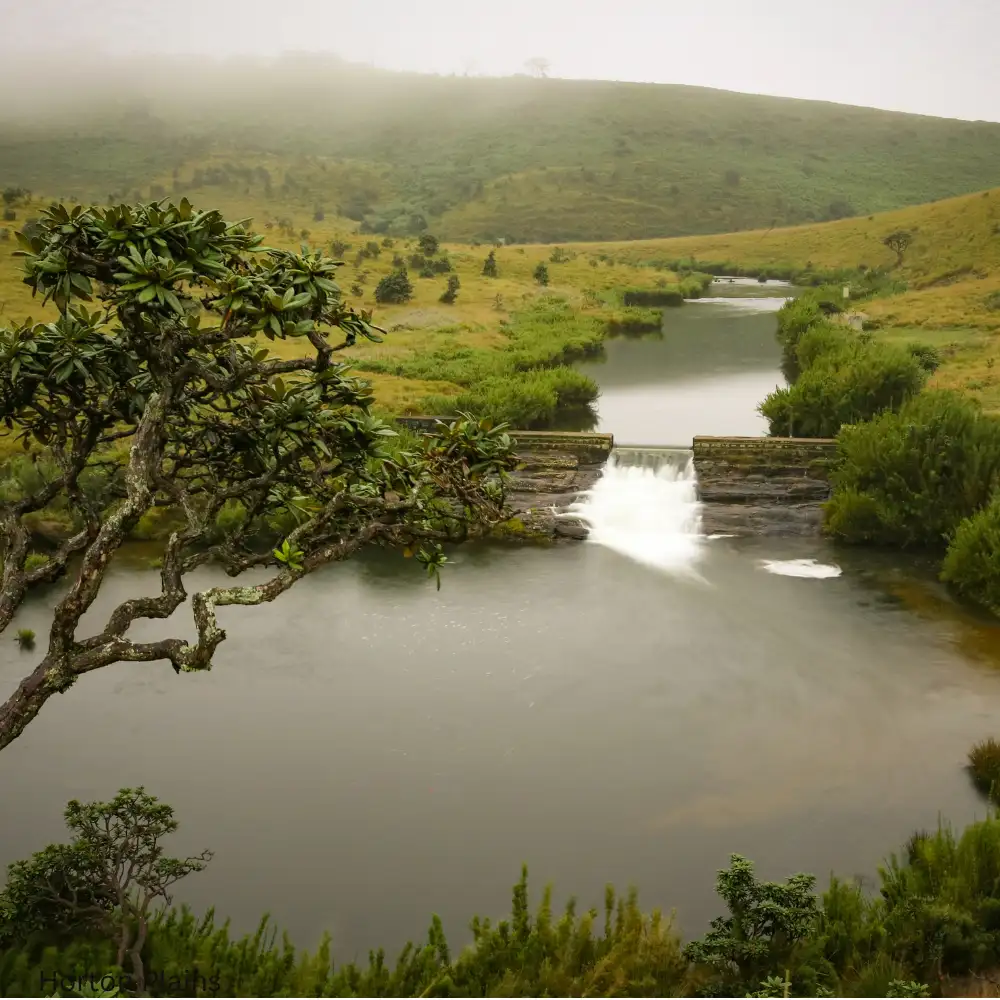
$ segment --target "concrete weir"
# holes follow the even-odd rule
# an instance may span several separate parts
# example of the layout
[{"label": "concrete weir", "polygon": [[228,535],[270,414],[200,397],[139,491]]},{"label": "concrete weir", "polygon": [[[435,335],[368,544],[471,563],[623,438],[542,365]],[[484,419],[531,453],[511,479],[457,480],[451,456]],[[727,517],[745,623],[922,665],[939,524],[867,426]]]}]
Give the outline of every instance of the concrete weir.
[{"label": "concrete weir", "polygon": [[836,442],[832,439],[761,437],[716,437],[700,436],[694,438],[692,449],[700,499],[703,504],[703,526],[706,533],[726,533],[748,535],[818,535],[821,529],[823,503],[831,496],[829,473],[836,455]]},{"label": "concrete weir", "polygon": [[[696,436],[690,448],[675,444],[659,446],[615,444],[613,435],[604,433],[511,430],[521,462],[510,487],[510,504],[516,515],[501,535],[583,539],[589,534],[586,524],[569,509],[596,483],[612,453],[623,463],[649,465],[651,461],[676,462],[677,454],[692,454],[703,532],[709,534],[816,536],[821,531],[823,503],[830,497],[829,471],[837,452],[834,439]],[[399,417],[400,424],[428,431],[440,417]]]}]

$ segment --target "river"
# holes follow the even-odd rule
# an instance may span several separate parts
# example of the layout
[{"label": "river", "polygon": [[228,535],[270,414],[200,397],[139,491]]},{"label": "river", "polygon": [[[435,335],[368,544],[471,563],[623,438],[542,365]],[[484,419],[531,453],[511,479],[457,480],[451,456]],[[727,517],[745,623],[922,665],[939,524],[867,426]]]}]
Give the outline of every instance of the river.
[{"label": "river", "polygon": [[[229,636],[211,673],[177,677],[167,665],[119,665],[88,676],[48,704],[26,733],[0,756],[0,865],[63,836],[61,812],[68,798],[107,798],[123,785],[141,784],[176,807],[181,826],[173,851],[215,850],[210,868],[182,883],[177,898],[231,916],[237,929],[250,929],[266,910],[305,947],[329,928],[340,960],[422,935],[434,911],[458,942],[472,913],[503,915],[522,862],[528,863],[536,891],[546,882],[599,906],[604,883],[636,884],[646,907],[676,908],[681,930],[695,935],[720,911],[712,881],[732,851],[751,857],[769,879],[805,871],[867,875],[916,828],[936,826],[940,815],[960,825],[986,812],[961,769],[972,741],[1000,732],[1000,629],[956,607],[921,568],[894,558],[833,551],[823,542],[699,538],[692,484],[679,471],[660,476],[640,463],[616,467],[591,499],[599,541],[545,549],[468,547],[458,551],[439,592],[409,563],[381,553],[320,572],[270,607],[222,610]],[[753,402],[780,380],[769,306],[703,301],[666,312],[663,340],[613,341],[605,364],[590,368],[602,385],[600,420],[630,443],[683,443],[695,432],[758,433]],[[125,597],[155,588],[156,573],[124,560],[111,570],[95,617]],[[0,684],[8,690],[33,661],[8,640],[0,647]],[[805,579],[767,571],[807,560],[842,570],[838,576]],[[26,606],[14,626],[44,630],[51,596]],[[163,623],[135,630],[142,638],[163,635]],[[172,634],[191,632],[186,615],[177,615]],[[198,585],[218,579],[203,570]]]}]

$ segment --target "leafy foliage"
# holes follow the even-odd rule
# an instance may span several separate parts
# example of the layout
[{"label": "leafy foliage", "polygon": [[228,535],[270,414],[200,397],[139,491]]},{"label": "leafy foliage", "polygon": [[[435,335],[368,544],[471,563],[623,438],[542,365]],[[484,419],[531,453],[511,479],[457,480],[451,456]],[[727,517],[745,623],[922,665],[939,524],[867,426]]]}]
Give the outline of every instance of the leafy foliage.
[{"label": "leafy foliage", "polygon": [[69,844],[50,845],[27,860],[10,865],[6,885],[0,896],[0,945],[18,944],[38,939],[65,939],[97,933],[114,941],[117,949],[115,963],[120,969],[128,955],[135,984],[141,995],[146,980],[142,956],[154,903],[171,904],[171,887],[189,874],[203,870],[212,855],[209,851],[182,860],[165,856],[160,841],[178,828],[172,808],[140,789],[123,788],[111,802],[82,803],[73,799],[65,810],[65,822],[74,836]]},{"label": "leafy foliage", "polygon": [[941,578],[963,596],[1000,616],[1000,496],[994,495],[988,504],[959,523],[949,543],[942,566]]},{"label": "leafy foliage", "polygon": [[710,931],[702,938],[689,944],[683,953],[691,962],[710,967],[716,975],[714,985],[728,991],[714,994],[732,996],[735,990],[754,989],[775,970],[801,966],[798,954],[803,944],[816,934],[820,910],[814,891],[815,876],[803,874],[793,875],[785,883],[761,882],[756,879],[752,862],[733,854],[729,868],[718,872],[716,890],[729,909],[729,916],[713,919]]},{"label": "leafy foliage", "polygon": [[495,254],[495,250],[490,250],[484,262],[482,272],[483,276],[494,278],[499,277],[499,272]]},{"label": "leafy foliage", "polygon": [[547,286],[549,282],[549,275],[547,265],[543,262],[539,262],[533,272],[534,281],[542,286]]},{"label": "leafy foliage", "polygon": [[453,304],[456,300],[459,288],[461,283],[459,277],[453,274],[449,276],[446,288],[439,298],[439,301],[446,304]]},{"label": "leafy foliage", "polygon": [[[74,562],[69,588],[56,606],[45,659],[0,709],[0,748],[16,738],[50,696],[71,686],[80,675],[115,662],[166,660],[178,671],[208,669],[225,632],[217,626],[215,607],[234,604],[251,606],[274,600],[303,576],[370,543],[416,549],[432,577],[445,560],[441,543],[466,537],[503,518],[503,477],[515,460],[504,428],[467,418],[443,427],[416,450],[390,455],[380,443],[396,433],[372,416],[370,386],[332,358],[361,339],[378,342],[382,337],[369,316],[346,304],[334,279],[338,263],[321,255],[268,249],[244,225],[227,223],[217,211],[198,212],[184,199],[179,204],[82,210],[55,205],[40,219],[40,236],[18,235],[28,286],[60,311],[55,322],[0,329],[0,436],[19,440],[29,452],[51,456],[52,473],[25,493],[0,503],[0,536],[6,555],[0,586],[0,632],[32,588],[61,577]],[[175,511],[178,523],[163,553],[160,596],[127,601],[114,610],[103,629],[89,637],[77,635],[81,619],[100,591],[109,560],[141,519],[160,507]],[[187,600],[184,576],[212,559],[234,576],[251,567],[272,566],[276,575],[254,587],[216,587],[191,599],[199,639],[132,642],[125,634],[136,619],[165,619]],[[43,565],[25,568],[31,533],[25,519],[59,497],[73,515],[74,531]],[[278,361],[255,339],[299,341],[314,353]],[[244,514],[230,535],[214,539],[215,522],[224,507],[235,504]],[[87,492],[87,476],[110,467],[122,472],[106,481],[111,494],[98,498]],[[264,526],[285,522],[286,539],[278,549],[257,543]],[[334,345],[324,331],[337,328],[344,339]]]},{"label": "leafy foliage", "polygon": [[921,390],[926,380],[926,372],[915,357],[905,350],[896,346],[865,341],[827,325],[819,329],[811,328],[799,341],[797,356],[801,373],[790,386],[774,389],[759,406],[760,412],[767,418],[771,435],[809,437],[834,437],[842,426],[869,419],[884,411],[892,411]]},{"label": "leafy foliage", "polygon": [[975,743],[968,755],[968,770],[976,788],[995,802],[1000,800],[1000,742],[991,737]]},{"label": "leafy foliage", "polygon": [[375,289],[375,301],[381,304],[401,304],[410,300],[413,295],[413,286],[404,267],[388,274],[379,281]]},{"label": "leafy foliage", "polygon": [[[839,463],[832,476],[834,491],[826,513],[827,530],[840,540],[943,550],[964,519],[972,516],[989,502],[1000,475],[1000,419],[984,414],[975,400],[948,390],[926,390],[903,405],[897,412],[885,412],[868,422],[843,427],[838,436]],[[956,555],[952,572],[958,575]],[[966,534],[963,548],[972,536]],[[970,581],[976,577],[970,566]]]},{"label": "leafy foliage", "polygon": [[418,238],[417,245],[420,252],[427,257],[432,257],[437,254],[439,247],[439,241],[437,237],[428,233],[424,233]]}]

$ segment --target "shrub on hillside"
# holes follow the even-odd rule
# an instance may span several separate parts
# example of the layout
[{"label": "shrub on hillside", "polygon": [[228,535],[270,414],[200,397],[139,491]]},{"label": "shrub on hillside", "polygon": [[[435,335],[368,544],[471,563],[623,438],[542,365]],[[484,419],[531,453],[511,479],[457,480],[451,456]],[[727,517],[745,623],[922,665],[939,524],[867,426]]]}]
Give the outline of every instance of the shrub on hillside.
[{"label": "shrub on hillside", "polygon": [[439,238],[427,233],[420,235],[417,246],[422,254],[428,257],[432,257],[438,252],[439,246]]},{"label": "shrub on hillside", "polygon": [[884,544],[899,547],[945,548],[961,523],[984,507],[989,502],[1000,477],[1000,419],[983,413],[977,401],[952,390],[928,390],[908,401],[896,412],[885,412],[871,421],[843,427],[838,436],[838,464],[832,475],[833,494],[825,512],[828,533],[846,542]]},{"label": "shrub on hillside", "polygon": [[446,304],[453,304],[456,300],[458,291],[460,287],[460,280],[457,275],[453,274],[449,276],[446,289],[440,296],[439,301]]},{"label": "shrub on hillside", "polygon": [[939,350],[931,344],[915,343],[908,344],[906,348],[911,354],[929,374],[934,372],[940,367],[941,361],[941,356]]},{"label": "shrub on hillside", "polygon": [[381,279],[378,283],[375,290],[375,301],[381,304],[400,304],[409,301],[413,295],[413,287],[404,268],[392,272]]},{"label": "shrub on hillside", "polygon": [[547,266],[544,262],[540,262],[534,269],[533,274],[534,279],[540,286],[547,286],[549,282],[549,274]]},{"label": "shrub on hillside", "polygon": [[499,276],[499,272],[494,249],[490,251],[484,262],[482,273],[485,276],[495,278]]}]

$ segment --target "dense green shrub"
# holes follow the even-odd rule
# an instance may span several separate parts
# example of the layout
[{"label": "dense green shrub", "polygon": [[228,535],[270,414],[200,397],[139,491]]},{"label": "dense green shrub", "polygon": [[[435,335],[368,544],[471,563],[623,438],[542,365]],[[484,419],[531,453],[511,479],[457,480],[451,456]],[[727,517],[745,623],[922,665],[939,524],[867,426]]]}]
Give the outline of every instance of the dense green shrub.
[{"label": "dense green shrub", "polygon": [[995,495],[988,505],[960,522],[949,544],[943,563],[941,577],[962,595],[1000,616],[1000,496]]},{"label": "dense green shrub", "polygon": [[927,390],[905,403],[898,412],[885,412],[869,422],[843,427],[838,436],[839,462],[832,475],[833,494],[826,511],[826,528],[835,538],[854,543],[868,542],[903,547],[944,548],[962,521],[988,504],[1000,474],[1000,419],[984,414],[976,400],[948,390]]},{"label": "dense green shrub", "polygon": [[453,304],[456,300],[461,281],[457,275],[451,274],[448,279],[446,288],[439,298],[439,301],[446,304]]},{"label": "dense green shrub", "polygon": [[409,301],[413,294],[413,287],[404,268],[392,272],[381,279],[378,283],[375,290],[375,301],[381,304],[400,304]]},{"label": "dense green shrub", "polygon": [[910,353],[893,345],[867,343],[846,335],[839,342],[834,331],[821,327],[804,334],[799,343],[810,363],[790,386],[774,389],[759,406],[759,410],[769,421],[769,434],[781,436],[816,437],[835,437],[842,426],[869,419],[884,411],[896,409],[921,390],[926,380],[926,372]]},{"label": "dense green shrub", "polygon": [[833,288],[827,287],[808,290],[796,298],[790,299],[778,310],[776,336],[782,348],[782,370],[788,380],[793,381],[797,378],[801,371],[797,350],[799,341],[806,331],[829,316],[842,311],[842,307]]},{"label": "dense green shrub", "polygon": [[433,235],[428,233],[423,233],[418,240],[417,245],[421,253],[428,257],[432,257],[438,252],[439,246],[439,239]]},{"label": "dense green shrub", "polygon": [[592,378],[572,368],[562,366],[537,370],[526,370],[517,374],[490,377],[474,383],[469,389],[457,396],[432,396],[423,400],[423,408],[428,412],[442,415],[463,412],[508,423],[515,427],[524,429],[541,428],[550,425],[559,411],[587,406],[598,397],[598,387]]},{"label": "dense green shrub", "polygon": [[540,286],[547,286],[549,282],[549,274],[547,266],[544,262],[539,262],[533,272],[534,279]]},{"label": "dense green shrub", "polygon": [[918,361],[921,365],[928,373],[932,373],[940,367],[941,361],[941,356],[939,350],[932,345],[915,342],[907,345],[906,348]]},{"label": "dense green shrub", "polygon": [[968,753],[968,768],[970,776],[977,789],[995,801],[1000,801],[1000,742],[991,737],[976,743]]},{"label": "dense green shrub", "polygon": [[488,277],[495,278],[499,276],[499,272],[494,249],[490,251],[483,264],[482,274]]}]

